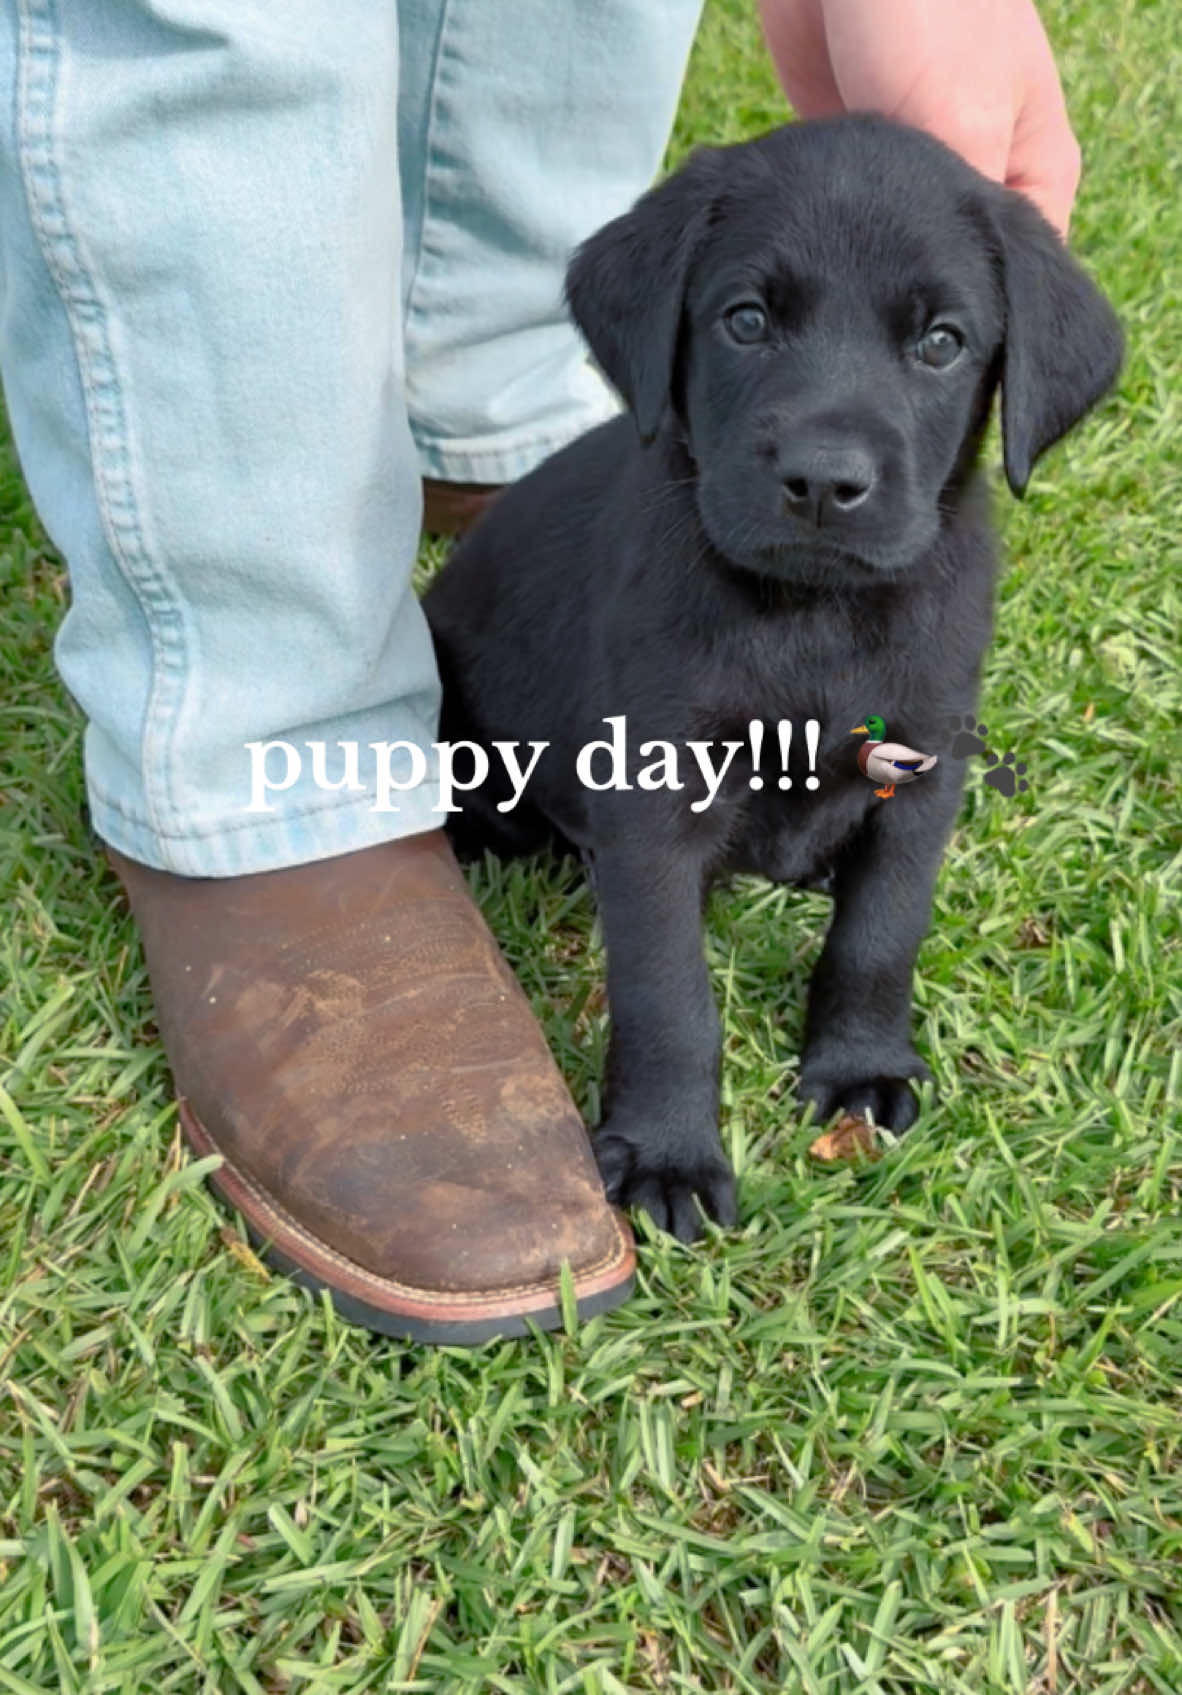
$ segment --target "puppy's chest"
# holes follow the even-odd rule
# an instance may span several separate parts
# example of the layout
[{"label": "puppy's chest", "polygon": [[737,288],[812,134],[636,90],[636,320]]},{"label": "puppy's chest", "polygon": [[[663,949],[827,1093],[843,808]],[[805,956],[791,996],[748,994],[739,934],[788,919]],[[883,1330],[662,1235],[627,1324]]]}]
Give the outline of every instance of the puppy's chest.
[{"label": "puppy's chest", "polygon": [[[733,779],[718,796],[720,844],[716,870],[754,872],[776,882],[799,882],[823,878],[844,842],[859,828],[875,798],[873,788],[858,770],[857,757],[862,738],[848,733],[854,720],[814,718],[811,713],[765,722],[758,764],[746,748],[736,763]],[[792,726],[790,739],[783,729],[790,722]]]},{"label": "puppy's chest", "polygon": [[[812,663],[761,667],[745,676],[737,697],[713,702],[711,735],[743,746],[719,795],[720,871],[750,871],[781,883],[822,879],[843,843],[859,828],[876,799],[873,785],[858,769],[858,754],[866,736],[852,733],[871,713],[884,717],[889,738],[923,745],[927,714],[917,707],[914,687],[901,684],[899,661],[882,644],[863,644],[860,652],[827,644],[810,654]],[[752,737],[752,720],[763,727]]]}]

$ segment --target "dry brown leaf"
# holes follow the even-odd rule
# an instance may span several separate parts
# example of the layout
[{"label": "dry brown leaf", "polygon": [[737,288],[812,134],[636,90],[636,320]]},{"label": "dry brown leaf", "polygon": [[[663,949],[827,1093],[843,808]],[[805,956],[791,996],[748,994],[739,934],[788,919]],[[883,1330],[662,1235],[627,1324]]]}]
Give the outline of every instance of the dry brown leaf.
[{"label": "dry brown leaf", "polygon": [[852,1114],[844,1114],[832,1128],[821,1135],[811,1144],[809,1151],[814,1158],[828,1163],[881,1158],[881,1150],[877,1144],[875,1126],[868,1118]]},{"label": "dry brown leaf", "polygon": [[236,1261],[246,1269],[266,1281],[271,1281],[271,1274],[268,1268],[255,1254],[249,1246],[231,1228],[224,1226],[219,1229],[220,1239],[227,1250]]}]

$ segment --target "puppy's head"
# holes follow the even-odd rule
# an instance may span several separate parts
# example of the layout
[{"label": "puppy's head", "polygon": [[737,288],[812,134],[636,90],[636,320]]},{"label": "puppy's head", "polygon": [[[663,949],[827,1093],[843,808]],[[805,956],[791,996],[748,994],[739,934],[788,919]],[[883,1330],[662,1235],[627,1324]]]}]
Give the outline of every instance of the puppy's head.
[{"label": "puppy's head", "polygon": [[950,496],[972,463],[999,379],[1007,481],[1017,495],[1024,490],[1034,462],[1110,387],[1119,369],[1122,339],[1112,310],[1042,217],[1025,198],[990,183],[936,139],[885,119],[865,115],[787,126],[754,142],[699,152],[677,173],[579,248],[567,273],[568,303],[597,360],[631,407],[645,442],[666,426],[680,430],[698,469],[697,500],[713,545],[733,562],[770,575],[865,582],[904,570],[931,547]]}]

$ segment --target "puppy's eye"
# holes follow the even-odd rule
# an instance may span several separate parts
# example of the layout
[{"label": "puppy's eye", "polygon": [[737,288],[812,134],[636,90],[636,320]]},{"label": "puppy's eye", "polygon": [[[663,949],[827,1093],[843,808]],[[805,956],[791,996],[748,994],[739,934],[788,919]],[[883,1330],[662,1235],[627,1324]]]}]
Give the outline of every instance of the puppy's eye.
[{"label": "puppy's eye", "polygon": [[955,362],[963,348],[964,343],[960,333],[949,325],[937,324],[929,329],[919,341],[916,350],[917,356],[922,362],[935,369],[945,369]]},{"label": "puppy's eye", "polygon": [[761,307],[751,304],[745,304],[733,308],[725,314],[725,320],[729,333],[734,340],[743,344],[755,343],[766,339],[768,331],[768,322],[766,314]]}]

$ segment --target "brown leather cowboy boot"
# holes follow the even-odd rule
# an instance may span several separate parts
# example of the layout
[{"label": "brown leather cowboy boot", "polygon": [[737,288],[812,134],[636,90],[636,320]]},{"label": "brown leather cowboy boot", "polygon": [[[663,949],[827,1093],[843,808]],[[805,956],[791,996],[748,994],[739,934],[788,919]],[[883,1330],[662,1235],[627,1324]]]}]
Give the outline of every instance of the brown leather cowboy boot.
[{"label": "brown leather cowboy boot", "polygon": [[476,1343],[560,1324],[559,1265],[569,1262],[580,1315],[602,1312],[628,1297],[635,1272],[631,1234],[605,1199],[588,1138],[526,999],[482,919],[441,831],[298,867],[225,879],[194,879],[152,870],[108,850],[140,926],[163,1040],[178,1088],[183,1132],[196,1154],[220,1153],[225,1161],[209,1180],[240,1213],[267,1258],[308,1288],[327,1288],[343,1317],[387,1334],[436,1343]]},{"label": "brown leather cowboy boot", "polygon": [[442,535],[459,535],[468,529],[501,492],[504,485],[442,482],[436,479],[423,479],[423,528],[425,534]]}]

